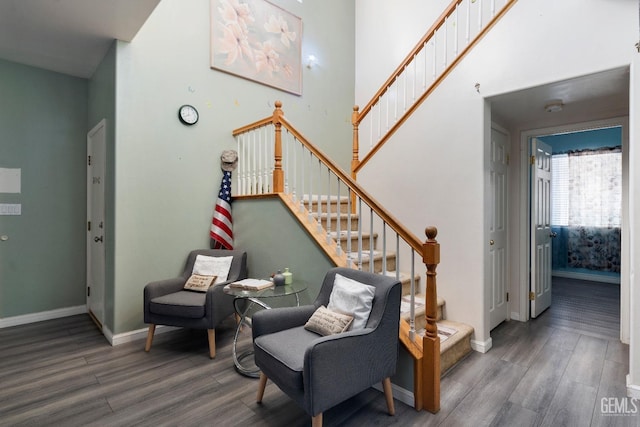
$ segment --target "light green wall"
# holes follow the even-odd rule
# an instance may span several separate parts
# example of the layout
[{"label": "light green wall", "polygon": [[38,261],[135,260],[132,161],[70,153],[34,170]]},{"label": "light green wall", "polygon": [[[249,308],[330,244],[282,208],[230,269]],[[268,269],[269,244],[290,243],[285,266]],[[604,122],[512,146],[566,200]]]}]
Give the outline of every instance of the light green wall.
[{"label": "light green wall", "polygon": [[22,216],[0,216],[0,234],[7,235],[10,239],[0,243],[0,318],[71,307],[85,304],[85,276],[86,166],[87,80],[77,78],[0,60],[0,168],[21,168],[21,194],[0,193],[0,203],[18,203],[22,205]]},{"label": "light green wall", "polygon": [[[282,0],[275,3],[303,19],[303,57],[312,53],[320,59],[313,69],[303,67],[303,96],[297,96],[211,69],[209,65],[210,31],[209,0],[162,0],[131,43],[117,42],[116,68],[115,193],[114,322],[112,332],[121,333],[142,327],[142,289],[148,281],[178,275],[188,250],[208,246],[208,230],[221,178],[219,158],[222,151],[234,147],[231,130],[272,114],[274,100],[282,100],[286,116],[308,137],[346,168],[350,160],[352,131],[350,121],[354,90],[354,4],[338,0],[311,0],[300,3],[294,0]],[[177,120],[177,108],[186,102],[193,105],[200,111],[200,120],[195,126],[186,127]]]},{"label": "light green wall", "polygon": [[[270,199],[244,200],[235,200],[232,205],[234,224],[235,247],[247,250],[249,273],[251,277],[265,278],[276,272],[289,267],[294,279],[306,282],[309,286],[306,292],[300,296],[300,304],[307,304],[313,302],[318,294],[326,271],[335,266],[278,198]],[[277,307],[279,301],[273,300],[270,304]]]},{"label": "light green wall", "polygon": [[105,178],[106,182],[105,189],[105,264],[105,312],[104,323],[111,331],[114,323],[114,267],[114,257],[115,235],[112,231],[115,222],[114,213],[115,187],[114,183],[115,169],[115,119],[116,101],[115,97],[116,91],[116,42],[114,42],[88,82],[88,131],[96,126],[102,119],[106,119],[106,169]]}]

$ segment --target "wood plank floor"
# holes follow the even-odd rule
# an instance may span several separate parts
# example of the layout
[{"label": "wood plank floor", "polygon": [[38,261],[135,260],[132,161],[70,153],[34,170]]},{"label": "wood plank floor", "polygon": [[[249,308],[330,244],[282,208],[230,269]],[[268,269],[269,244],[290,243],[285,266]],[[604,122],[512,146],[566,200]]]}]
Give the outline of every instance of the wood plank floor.
[{"label": "wood plank floor", "polygon": [[[310,418],[271,383],[267,386],[262,405],[255,404],[257,381],[236,374],[231,358],[234,327],[232,318],[217,331],[217,358],[209,360],[206,332],[178,330],[157,336],[150,354],[143,351],[144,341],[110,347],[86,314],[0,330],[0,426],[310,426]],[[554,284],[554,305],[536,320],[527,323],[505,322],[492,332],[493,348],[485,354],[473,352],[442,379],[442,410],[437,414],[419,412],[396,400],[396,416],[388,416],[383,395],[373,388],[324,413],[325,426],[634,426],[640,426],[640,415],[612,415],[601,413],[602,398],[625,398],[625,376],[628,371],[628,347],[618,342],[619,318],[610,310],[617,304],[615,288],[580,288],[572,298],[571,289],[579,284],[570,282]],[[590,304],[591,316],[583,304]]]}]

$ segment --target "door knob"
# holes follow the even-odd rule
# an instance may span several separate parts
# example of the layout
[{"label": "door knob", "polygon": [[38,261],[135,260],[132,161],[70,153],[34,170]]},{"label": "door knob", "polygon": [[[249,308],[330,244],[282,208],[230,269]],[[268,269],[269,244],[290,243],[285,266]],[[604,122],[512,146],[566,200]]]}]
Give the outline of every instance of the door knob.
[{"label": "door knob", "polygon": [[489,244],[493,246],[495,243],[495,242],[492,238],[489,242]]},{"label": "door knob", "polygon": [[99,236],[101,237],[96,237],[94,238],[94,242],[102,242],[103,240],[103,236]]}]

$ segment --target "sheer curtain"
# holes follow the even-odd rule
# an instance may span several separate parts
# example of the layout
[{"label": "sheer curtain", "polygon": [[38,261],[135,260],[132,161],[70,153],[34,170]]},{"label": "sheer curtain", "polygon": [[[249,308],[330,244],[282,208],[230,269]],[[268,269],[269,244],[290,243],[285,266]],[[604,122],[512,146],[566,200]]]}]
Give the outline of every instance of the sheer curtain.
[{"label": "sheer curtain", "polygon": [[586,150],[568,153],[568,226],[603,227],[621,227],[622,181],[622,172],[621,151],[619,147],[614,149]]},{"label": "sheer curtain", "polygon": [[552,223],[560,237],[554,243],[554,260],[558,260],[557,267],[585,268],[594,270],[620,272],[620,237],[622,194],[622,155],[620,147],[591,150],[585,150],[553,155],[552,160]]}]

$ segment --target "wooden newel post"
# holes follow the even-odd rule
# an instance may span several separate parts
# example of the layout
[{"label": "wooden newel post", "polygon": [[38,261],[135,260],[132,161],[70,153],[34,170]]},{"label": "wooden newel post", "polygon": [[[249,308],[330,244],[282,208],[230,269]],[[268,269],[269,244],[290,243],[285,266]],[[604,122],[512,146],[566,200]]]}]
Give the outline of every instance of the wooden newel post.
[{"label": "wooden newel post", "polygon": [[[352,116],[353,134],[352,158],[351,165],[351,177],[355,182],[357,174],[356,169],[359,164],[359,141],[358,130],[359,106],[355,105],[353,108]],[[356,213],[356,208],[355,204],[356,200],[355,194],[351,193],[351,199],[352,213]]]},{"label": "wooden newel post", "polygon": [[282,102],[278,100],[275,103],[275,108],[273,114],[273,122],[275,129],[275,142],[274,153],[275,159],[273,175],[273,192],[277,193],[284,192],[284,172],[282,168],[282,139],[281,130],[282,124],[281,119],[284,114],[281,108],[282,106]]},{"label": "wooden newel post", "polygon": [[436,269],[440,261],[440,246],[436,239],[437,233],[437,227],[427,227],[425,231],[427,239],[423,245],[423,261],[427,267],[426,294],[426,331],[423,341],[423,384],[425,388],[424,395],[423,407],[430,412],[435,413],[439,411],[440,407],[440,340],[437,333],[437,327],[436,323],[437,313],[437,302]]},{"label": "wooden newel post", "polygon": [[351,176],[355,181],[356,177],[356,173],[355,171],[359,163],[359,145],[358,126],[359,106],[355,105],[353,108],[352,118],[353,132],[353,144],[352,151],[351,172]]}]

